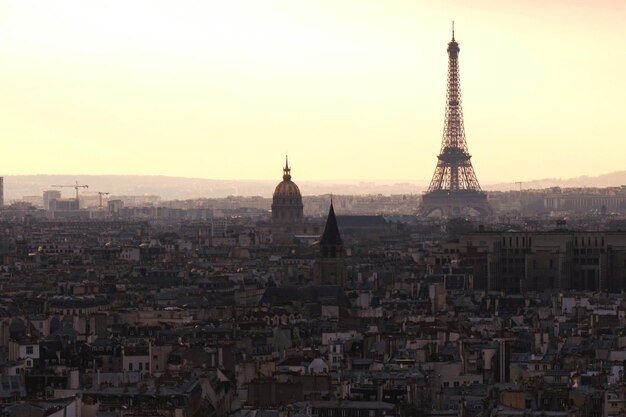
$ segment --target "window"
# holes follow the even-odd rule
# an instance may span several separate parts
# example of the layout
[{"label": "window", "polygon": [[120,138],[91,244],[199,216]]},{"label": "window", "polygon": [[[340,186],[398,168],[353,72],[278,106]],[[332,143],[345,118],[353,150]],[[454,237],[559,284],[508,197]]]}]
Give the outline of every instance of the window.
[{"label": "window", "polygon": [[129,371],[132,371],[133,369],[133,364],[131,361],[128,366]]},{"label": "window", "polygon": [[31,355],[34,353],[34,347],[32,346],[26,346],[26,354]]}]

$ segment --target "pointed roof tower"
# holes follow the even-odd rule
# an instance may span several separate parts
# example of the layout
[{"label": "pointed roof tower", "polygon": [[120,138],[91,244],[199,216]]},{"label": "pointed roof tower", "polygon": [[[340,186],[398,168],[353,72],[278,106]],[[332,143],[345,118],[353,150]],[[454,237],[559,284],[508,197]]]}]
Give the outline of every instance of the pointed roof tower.
[{"label": "pointed roof tower", "polygon": [[286,155],[285,166],[283,169],[283,174],[284,172],[283,179],[286,180],[290,180],[291,178],[290,172],[290,168],[288,164],[288,155]]},{"label": "pointed roof tower", "polygon": [[336,218],[333,206],[332,197],[329,212],[324,231],[320,240],[320,245],[341,245],[343,244],[338,227]]}]

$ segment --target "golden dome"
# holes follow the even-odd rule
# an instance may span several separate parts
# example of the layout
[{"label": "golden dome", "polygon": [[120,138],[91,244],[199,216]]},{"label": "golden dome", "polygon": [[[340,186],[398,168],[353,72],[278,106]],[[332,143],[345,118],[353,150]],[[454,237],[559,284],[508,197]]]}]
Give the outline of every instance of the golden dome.
[{"label": "golden dome", "polygon": [[283,181],[276,186],[273,196],[272,205],[272,221],[278,224],[287,224],[300,222],[303,218],[303,210],[302,197],[298,187],[291,179],[290,170],[287,159],[283,171]]},{"label": "golden dome", "polygon": [[295,183],[291,181],[290,168],[288,165],[288,161],[286,158],[286,163],[283,169],[284,174],[283,177],[283,181],[278,184],[275,189],[273,196],[274,198],[278,197],[282,197],[295,198],[301,199],[301,195],[300,191],[298,187]]},{"label": "golden dome", "polygon": [[277,185],[274,192],[273,197],[301,197],[300,191],[297,185],[289,179],[285,179]]}]

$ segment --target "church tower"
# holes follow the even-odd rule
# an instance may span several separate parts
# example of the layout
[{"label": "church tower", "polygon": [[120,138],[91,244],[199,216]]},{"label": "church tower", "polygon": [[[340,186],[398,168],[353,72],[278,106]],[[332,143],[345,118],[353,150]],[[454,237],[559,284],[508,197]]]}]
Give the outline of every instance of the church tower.
[{"label": "church tower", "polygon": [[337,285],[343,287],[346,285],[346,275],[345,254],[342,239],[338,227],[332,202],[332,199],[324,231],[319,242],[319,247],[314,266],[314,280],[316,285]]}]

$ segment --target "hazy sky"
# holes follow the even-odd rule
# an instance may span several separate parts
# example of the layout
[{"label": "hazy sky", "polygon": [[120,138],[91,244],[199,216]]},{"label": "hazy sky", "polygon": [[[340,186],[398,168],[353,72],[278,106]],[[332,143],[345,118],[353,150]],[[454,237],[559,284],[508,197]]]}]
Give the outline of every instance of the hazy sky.
[{"label": "hazy sky", "polygon": [[285,152],[289,153],[294,179],[398,179],[428,181],[434,170],[442,136],[450,20],[456,21],[456,37],[461,47],[460,64],[466,134],[478,180],[483,183],[598,174],[625,169],[626,0],[429,1],[425,0],[175,0],[64,0],[60,1],[0,0],[0,174],[152,174],[227,179],[280,178]]}]

